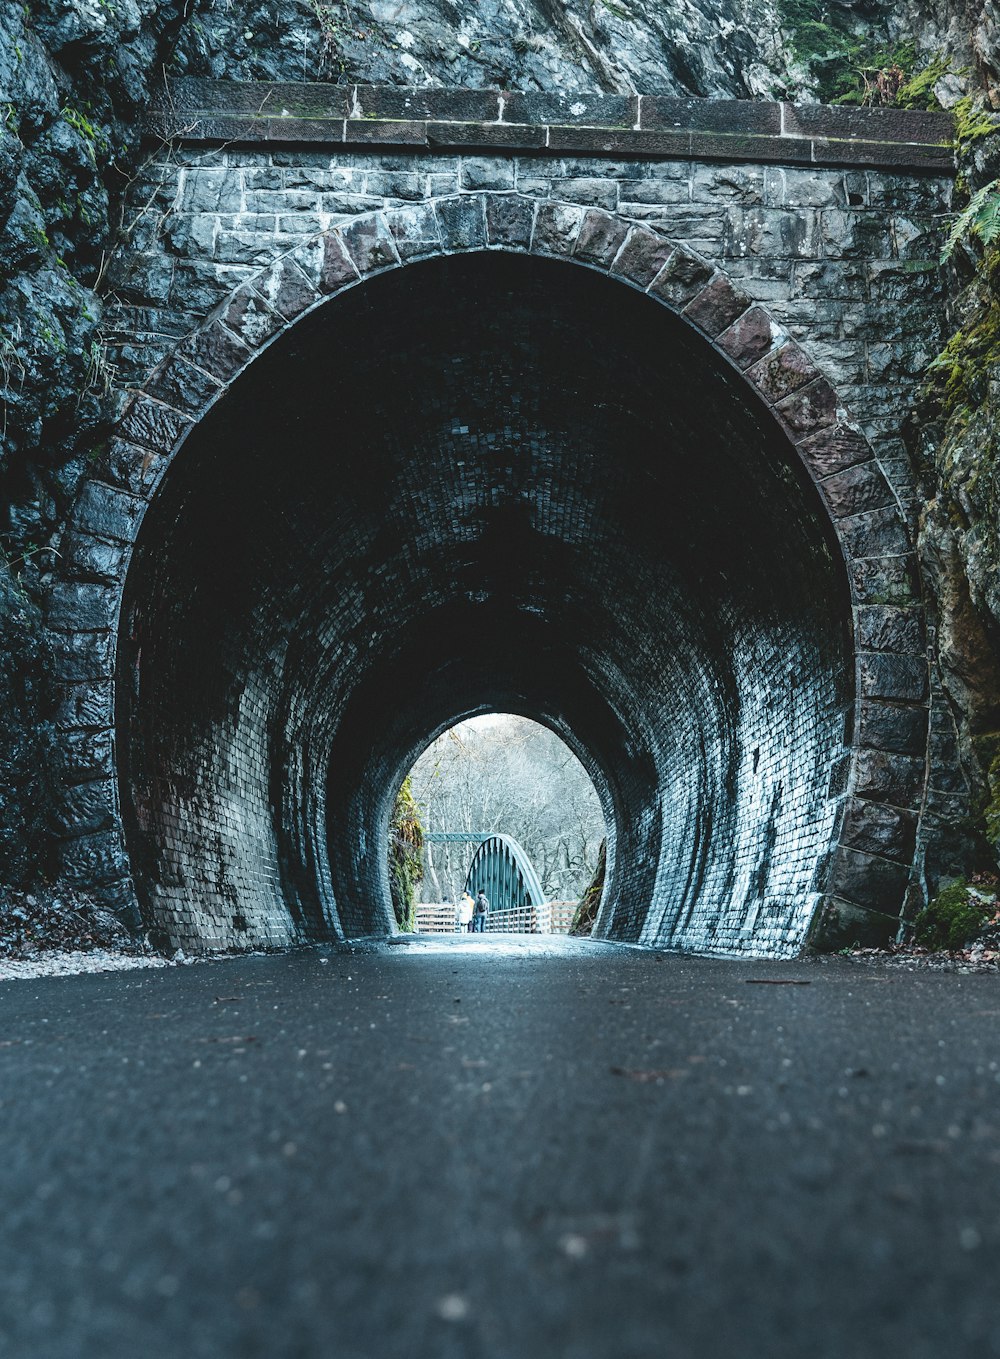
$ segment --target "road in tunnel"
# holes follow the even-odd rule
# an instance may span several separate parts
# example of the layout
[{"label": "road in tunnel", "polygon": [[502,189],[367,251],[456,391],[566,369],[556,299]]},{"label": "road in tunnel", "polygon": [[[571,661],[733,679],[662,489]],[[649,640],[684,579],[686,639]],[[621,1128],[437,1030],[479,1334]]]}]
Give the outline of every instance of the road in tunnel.
[{"label": "road in tunnel", "polygon": [[851,694],[848,590],[827,520],[788,443],[746,384],[687,324],[618,282],[558,262],[489,254],[426,262],[368,282],[312,312],[265,352],[190,434],[145,518],[128,578],[119,655],[119,755],[130,852],[148,923],[175,944],[212,947],[377,934],[391,929],[385,848],[391,793],[434,734],[476,711],[512,711],[545,723],[565,739],[593,777],[609,827],[609,873],[598,933],[656,944],[782,953],[799,948],[816,902],[838,811],[830,770],[843,751]]},{"label": "road in tunnel", "polygon": [[473,1359],[724,1359],[844,1359],[980,1359],[1000,1353],[995,1280],[998,1247],[996,977],[911,973],[839,959],[787,962],[688,958],[582,940],[466,938],[214,961],[150,972],[0,983],[0,1097],[5,1131],[0,1183],[6,1223],[0,1248],[0,1352],[8,1359]]}]

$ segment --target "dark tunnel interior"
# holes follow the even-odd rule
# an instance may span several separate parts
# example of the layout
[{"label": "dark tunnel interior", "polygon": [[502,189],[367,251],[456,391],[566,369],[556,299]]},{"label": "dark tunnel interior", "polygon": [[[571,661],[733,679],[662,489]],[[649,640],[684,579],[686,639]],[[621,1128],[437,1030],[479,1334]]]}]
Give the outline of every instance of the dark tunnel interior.
[{"label": "dark tunnel interior", "polygon": [[623,284],[569,263],[486,253],[426,261],[372,279],[314,310],[260,356],[186,439],[145,518],[129,573],[119,649],[118,754],[130,854],[147,923],[175,943],[208,949],[384,933],[392,929],[386,860],[388,814],[397,785],[430,738],[462,717],[489,710],[520,713],[551,726],[581,758],[599,793],[609,829],[609,871],[596,934],[664,946],[783,953],[798,946],[816,903],[816,872],[835,835],[830,765],[843,750],[851,698],[850,608],[843,565],[821,505],[783,434],[745,381],[681,319]]}]

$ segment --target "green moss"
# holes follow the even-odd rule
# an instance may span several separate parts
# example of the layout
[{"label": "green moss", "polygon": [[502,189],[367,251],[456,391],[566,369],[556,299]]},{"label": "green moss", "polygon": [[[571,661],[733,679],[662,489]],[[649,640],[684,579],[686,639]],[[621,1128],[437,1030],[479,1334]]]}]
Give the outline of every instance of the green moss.
[{"label": "green moss", "polygon": [[999,131],[997,121],[983,107],[978,96],[969,95],[957,102],[953,110],[956,148],[960,158],[976,142]]},{"label": "green moss", "polygon": [[401,930],[412,931],[415,923],[414,912],[415,890],[423,875],[423,832],[418,805],[413,797],[410,778],[406,777],[397,794],[390,823],[388,864],[392,902],[397,924]]},{"label": "green moss", "polygon": [[936,110],[942,106],[935,92],[935,86],[942,77],[955,71],[949,57],[941,55],[932,58],[922,67],[918,62],[897,92],[895,103],[897,107],[916,110]]},{"label": "green moss", "polygon": [[844,11],[829,8],[822,0],[779,0],[779,12],[792,52],[813,78],[818,96],[825,102],[851,104],[889,104],[912,109],[934,109],[941,107],[933,89],[940,77],[952,68],[944,54],[928,58],[910,42],[891,41],[885,26],[860,26]]},{"label": "green moss", "polygon": [[917,917],[914,926],[914,942],[922,947],[952,951],[962,948],[974,938],[991,914],[991,907],[969,891],[969,885],[965,878],[961,878],[941,890]]},{"label": "green moss", "polygon": [[65,106],[61,111],[61,117],[83,140],[92,163],[96,166],[98,154],[103,154],[107,149],[107,140],[102,129],[92,121],[87,112],[71,106]]},{"label": "green moss", "polygon": [[927,369],[929,382],[924,395],[944,416],[966,423],[973,412],[983,404],[992,371],[1000,365],[1000,303],[994,294],[975,320],[961,330],[954,333]]}]

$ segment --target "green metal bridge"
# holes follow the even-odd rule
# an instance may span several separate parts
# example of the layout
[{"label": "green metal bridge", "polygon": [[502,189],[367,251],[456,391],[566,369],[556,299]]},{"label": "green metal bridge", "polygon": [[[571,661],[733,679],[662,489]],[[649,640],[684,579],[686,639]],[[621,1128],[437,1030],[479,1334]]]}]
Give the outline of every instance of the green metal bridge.
[{"label": "green metal bridge", "polygon": [[424,837],[425,843],[479,843],[466,877],[465,890],[474,896],[481,890],[486,894],[493,912],[523,910],[544,906],[547,900],[536,872],[523,847],[510,836],[493,832],[427,832]]}]

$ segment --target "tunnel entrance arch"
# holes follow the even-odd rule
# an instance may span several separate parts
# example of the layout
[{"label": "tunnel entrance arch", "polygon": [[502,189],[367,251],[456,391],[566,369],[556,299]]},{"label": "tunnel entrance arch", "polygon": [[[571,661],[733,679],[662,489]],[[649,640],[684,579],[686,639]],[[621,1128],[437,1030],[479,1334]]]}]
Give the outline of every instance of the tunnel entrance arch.
[{"label": "tunnel entrance arch", "polygon": [[[618,852],[598,931],[655,944],[792,952],[823,913],[857,932],[889,926],[905,889],[918,793],[913,776],[924,698],[918,619],[869,587],[895,577],[909,547],[904,526],[866,443],[844,420],[835,393],[799,348],[718,271],[656,233],[593,210],[536,208],[514,194],[442,201],[418,227],[419,249],[403,248],[414,214],[382,214],[311,242],[242,289],[164,365],[127,413],[103,475],[82,492],[77,531],[138,548],[127,582],[118,661],[118,764],[130,859],[103,831],[106,861],[134,872],[148,918],[185,943],[273,942],[386,927],[374,896],[389,781],[374,774],[402,765],[436,727],[487,704],[542,717],[584,751],[613,813]],[[272,499],[279,423],[331,383],[341,404],[317,426],[336,447],[319,482],[301,481],[298,527],[253,536],[238,512]],[[163,759],[153,752],[171,710],[146,704],[145,677],[205,720]],[[419,605],[421,626],[370,630],[380,570],[399,602]],[[261,415],[271,418],[271,469],[218,454],[237,427],[259,439]],[[361,526],[375,555],[338,574],[335,545]],[[218,641],[228,690],[181,637]],[[286,572],[307,523],[318,555],[311,576]],[[452,590],[419,559],[433,545],[451,549]],[[240,598],[255,624],[249,651],[232,640]],[[544,350],[543,383],[511,385]],[[401,504],[414,510],[409,537],[392,536]],[[390,482],[400,502],[387,521],[379,495]],[[246,400],[248,367],[271,405]],[[120,599],[123,572],[104,592],[109,613]],[[255,625],[268,616],[285,622],[268,640]],[[295,376],[297,406],[273,401]],[[377,659],[350,685],[344,670]],[[319,582],[336,581],[336,609]],[[303,471],[283,457],[284,478]]]}]

